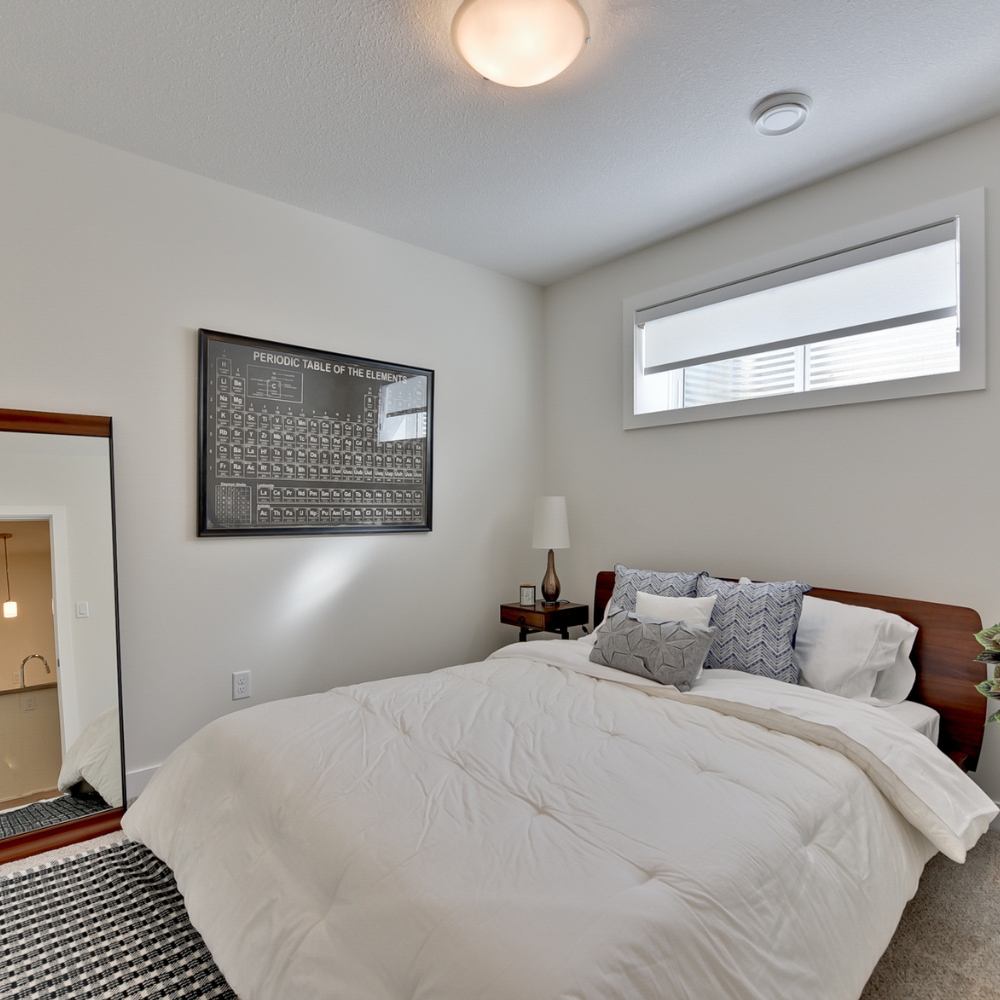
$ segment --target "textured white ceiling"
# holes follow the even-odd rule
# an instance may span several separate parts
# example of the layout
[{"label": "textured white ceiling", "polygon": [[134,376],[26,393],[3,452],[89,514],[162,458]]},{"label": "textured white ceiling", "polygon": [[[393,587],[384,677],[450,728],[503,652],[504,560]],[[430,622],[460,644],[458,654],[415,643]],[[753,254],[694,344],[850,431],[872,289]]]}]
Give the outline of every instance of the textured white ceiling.
[{"label": "textured white ceiling", "polygon": [[[505,89],[476,77],[451,49],[448,26],[460,0],[6,0],[0,4],[0,109],[516,276],[544,284],[797,186],[1000,112],[1000,0],[582,0],[592,23],[592,42],[565,75],[534,89]],[[765,138],[753,131],[747,115],[760,98],[781,89],[806,92],[815,103],[806,126],[788,136]]]}]

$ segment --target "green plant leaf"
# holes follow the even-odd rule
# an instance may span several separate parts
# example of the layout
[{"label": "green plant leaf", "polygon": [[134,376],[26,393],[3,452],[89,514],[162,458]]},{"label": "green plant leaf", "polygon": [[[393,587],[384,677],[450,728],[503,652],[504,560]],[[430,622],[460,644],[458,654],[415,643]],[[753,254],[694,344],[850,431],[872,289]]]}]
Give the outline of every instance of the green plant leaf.
[{"label": "green plant leaf", "polygon": [[1000,622],[992,626],[975,633],[975,638],[986,650],[1000,653]]}]

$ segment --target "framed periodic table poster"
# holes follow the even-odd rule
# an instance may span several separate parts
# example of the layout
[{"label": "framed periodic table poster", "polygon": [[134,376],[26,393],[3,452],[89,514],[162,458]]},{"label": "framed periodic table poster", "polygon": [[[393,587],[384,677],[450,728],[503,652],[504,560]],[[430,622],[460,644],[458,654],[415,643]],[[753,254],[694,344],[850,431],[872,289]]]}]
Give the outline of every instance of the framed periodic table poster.
[{"label": "framed periodic table poster", "polygon": [[264,535],[410,532],[431,530],[433,371],[226,334],[202,329],[200,337],[199,441],[199,535]]}]

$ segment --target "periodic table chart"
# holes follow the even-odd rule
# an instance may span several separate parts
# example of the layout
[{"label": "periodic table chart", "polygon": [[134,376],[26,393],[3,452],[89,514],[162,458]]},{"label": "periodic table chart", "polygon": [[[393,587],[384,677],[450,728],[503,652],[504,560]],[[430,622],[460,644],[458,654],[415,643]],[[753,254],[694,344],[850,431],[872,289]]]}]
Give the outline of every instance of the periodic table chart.
[{"label": "periodic table chart", "polygon": [[431,454],[433,371],[203,330],[200,336],[200,535],[405,532],[431,529]]}]

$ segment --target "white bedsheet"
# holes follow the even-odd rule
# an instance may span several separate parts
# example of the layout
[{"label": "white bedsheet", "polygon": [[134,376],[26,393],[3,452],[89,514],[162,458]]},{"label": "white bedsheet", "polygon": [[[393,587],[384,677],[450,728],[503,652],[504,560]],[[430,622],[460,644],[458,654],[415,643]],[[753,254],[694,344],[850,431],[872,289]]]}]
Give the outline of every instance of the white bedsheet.
[{"label": "white bedsheet", "polygon": [[[589,646],[546,641],[482,662],[259,706],[212,722],[171,756],[123,820],[126,834],[145,843],[174,870],[191,918],[241,1000],[397,1000],[536,1000],[633,997],[678,1000],[856,1000],[934,848],[851,761],[835,750],[704,707],[582,674]],[[938,777],[973,804],[978,790],[957,768]]]},{"label": "white bedsheet", "polygon": [[914,701],[907,700],[897,704],[883,707],[882,710],[892,715],[909,727],[927,737],[933,744],[938,745],[940,730],[940,714],[930,707]]}]

